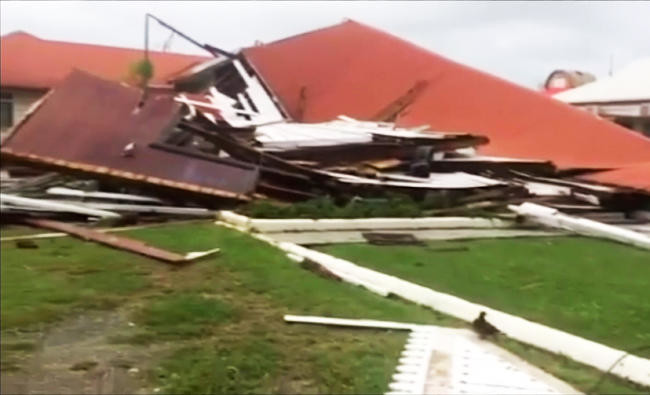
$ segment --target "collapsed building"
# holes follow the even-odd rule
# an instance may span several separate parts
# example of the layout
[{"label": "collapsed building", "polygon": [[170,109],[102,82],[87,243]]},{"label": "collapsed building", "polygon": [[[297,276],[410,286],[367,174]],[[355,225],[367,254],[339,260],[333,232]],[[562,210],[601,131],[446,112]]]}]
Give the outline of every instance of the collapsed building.
[{"label": "collapsed building", "polygon": [[[322,233],[339,233],[345,242],[366,240],[376,244],[416,243],[423,233],[445,233],[445,238],[466,237],[469,229],[480,237],[513,237],[514,233],[541,236],[540,226],[618,241],[650,250],[650,139],[564,103],[452,61],[383,32],[349,20],[341,24],[243,50],[235,54],[206,45],[213,58],[178,71],[164,84],[137,88],[80,70],[72,71],[25,114],[1,145],[3,173],[0,207],[3,219],[45,228],[178,265],[216,253],[219,249],[181,254],[156,248],[143,242],[61,222],[53,219],[129,220],[130,216],[215,218],[215,211],[265,199],[287,205],[326,196],[339,202],[385,200],[396,194],[439,203],[426,212],[430,217],[464,215],[460,217],[403,219],[393,218],[315,220],[305,219],[281,220],[250,218],[224,210],[219,213],[220,224],[245,231],[279,248],[306,268],[365,288],[383,296],[395,295],[467,321],[485,308],[294,244],[296,235],[333,242]],[[611,369],[629,354],[493,310],[490,316],[514,338],[601,369]],[[647,360],[630,355],[613,373],[647,384]],[[395,379],[390,388],[421,393],[423,387]],[[479,208],[487,218],[467,218],[468,211]]]},{"label": "collapsed building", "polygon": [[[532,200],[569,212],[633,221],[647,209],[650,190],[647,162],[650,157],[650,139],[543,95],[457,63],[381,31],[353,21],[348,22],[270,43],[245,48],[236,54],[212,50],[213,58],[175,73],[168,83],[141,89],[106,80],[79,70],[73,71],[19,121],[1,147],[3,164],[16,164],[99,181],[105,191],[155,195],[176,206],[223,207],[262,198],[291,202],[327,195],[341,200],[382,197],[388,190],[420,199],[439,192],[452,197],[452,206],[465,207],[478,204],[498,211],[510,205]],[[2,192],[20,193],[22,183],[5,179]],[[2,204],[5,211],[21,211],[10,204]]]}]

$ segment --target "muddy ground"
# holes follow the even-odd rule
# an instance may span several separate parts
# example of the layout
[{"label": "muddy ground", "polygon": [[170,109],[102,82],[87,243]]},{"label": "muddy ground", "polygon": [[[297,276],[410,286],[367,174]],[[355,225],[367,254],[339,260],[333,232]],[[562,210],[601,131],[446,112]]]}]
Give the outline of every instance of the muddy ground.
[{"label": "muddy ground", "polygon": [[[3,332],[3,348],[14,349],[6,352],[9,358],[5,361],[1,375],[1,394],[25,394],[141,394],[155,392],[155,388],[148,384],[148,378],[155,363],[165,356],[174,345],[162,344],[135,346],[128,344],[115,344],[110,340],[115,336],[121,336],[136,329],[134,324],[127,319],[128,313],[125,308],[117,311],[105,312],[91,312],[69,319],[49,328],[30,332]],[[23,349],[22,353],[15,349]]]}]

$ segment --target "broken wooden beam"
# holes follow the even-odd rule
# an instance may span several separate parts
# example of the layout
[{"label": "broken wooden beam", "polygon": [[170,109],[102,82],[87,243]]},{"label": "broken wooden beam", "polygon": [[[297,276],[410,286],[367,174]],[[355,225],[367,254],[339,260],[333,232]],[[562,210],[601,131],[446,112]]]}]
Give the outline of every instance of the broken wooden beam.
[{"label": "broken wooden beam", "polygon": [[372,119],[376,121],[392,122],[411,104],[415,101],[415,100],[425,89],[428,85],[428,82],[424,80],[420,80],[415,83],[408,91],[389,104],[375,115]]},{"label": "broken wooden beam", "polygon": [[176,264],[187,263],[216,253],[220,250],[217,248],[206,251],[196,252],[191,252],[184,255],[158,248],[147,244],[141,241],[121,236],[103,233],[98,231],[70,224],[57,221],[41,219],[32,219],[28,218],[23,220],[24,223],[31,226],[63,232],[86,241],[92,241],[109,247],[131,252],[167,263]]},{"label": "broken wooden beam", "polygon": [[362,234],[363,238],[367,240],[369,244],[380,245],[425,245],[422,241],[416,238],[413,234],[407,233],[398,233],[376,232],[363,232]]}]

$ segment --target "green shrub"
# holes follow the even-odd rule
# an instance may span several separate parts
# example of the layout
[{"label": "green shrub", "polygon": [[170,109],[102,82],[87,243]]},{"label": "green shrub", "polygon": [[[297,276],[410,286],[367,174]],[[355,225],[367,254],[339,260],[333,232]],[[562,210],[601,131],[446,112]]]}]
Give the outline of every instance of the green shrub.
[{"label": "green shrub", "polygon": [[256,218],[362,218],[385,217],[417,217],[425,215],[424,210],[435,208],[445,208],[452,205],[452,199],[445,194],[427,195],[421,201],[417,201],[407,195],[396,193],[386,193],[384,197],[378,198],[347,198],[337,202],[330,196],[318,197],[310,200],[289,205],[267,201],[255,201],[239,209],[240,213]]},{"label": "green shrub", "polygon": [[147,59],[142,59],[131,64],[129,68],[129,76],[138,86],[143,87],[147,86],[148,82],[153,78],[154,74],[154,67],[152,63]]}]

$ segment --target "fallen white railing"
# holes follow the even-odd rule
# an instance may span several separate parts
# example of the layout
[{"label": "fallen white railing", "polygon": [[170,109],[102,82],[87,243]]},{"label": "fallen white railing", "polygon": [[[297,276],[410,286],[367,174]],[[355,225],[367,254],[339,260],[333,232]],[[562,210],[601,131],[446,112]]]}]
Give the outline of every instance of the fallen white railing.
[{"label": "fallen white railing", "polygon": [[571,231],[581,235],[612,240],[646,249],[650,249],[650,237],[641,233],[637,232],[617,226],[605,224],[600,222],[568,215],[562,213],[556,209],[532,203],[527,202],[520,205],[512,205],[508,206],[509,209],[518,214],[535,223],[550,227]]},{"label": "fallen white railing", "polygon": [[[238,215],[219,217],[223,220],[216,223],[250,234],[254,237],[277,247],[294,257],[301,257],[317,263],[338,276],[344,281],[361,286],[375,293],[385,296],[392,294],[468,322],[473,321],[482,310],[487,313],[492,323],[508,336],[522,342],[557,354],[564,355],[576,361],[603,371],[610,369],[613,374],[647,386],[650,385],[650,360],[636,356],[590,340],[478,304],[467,301],[455,296],[439,292],[402,279],[360,266],[348,261],[341,259],[288,242],[278,242],[268,235],[252,233],[244,226],[238,225],[247,223],[247,217]],[[226,218],[232,218],[236,223],[230,223]]]},{"label": "fallen white railing", "polygon": [[452,229],[456,228],[477,229],[500,229],[513,227],[513,222],[496,218],[464,217],[435,217],[413,218],[372,218],[350,219],[259,219],[251,218],[229,211],[221,211],[219,215],[221,219],[251,231],[264,233],[285,232],[323,231],[346,230],[365,230],[369,231],[407,229]]},{"label": "fallen white railing", "polygon": [[567,384],[488,341],[481,340],[476,334],[466,329],[450,328],[437,326],[375,320],[285,315],[284,322],[359,328],[409,331],[409,335],[389,385],[387,394],[461,394],[465,393],[480,394],[570,394],[579,392]]}]

